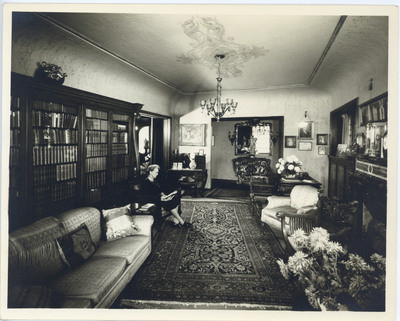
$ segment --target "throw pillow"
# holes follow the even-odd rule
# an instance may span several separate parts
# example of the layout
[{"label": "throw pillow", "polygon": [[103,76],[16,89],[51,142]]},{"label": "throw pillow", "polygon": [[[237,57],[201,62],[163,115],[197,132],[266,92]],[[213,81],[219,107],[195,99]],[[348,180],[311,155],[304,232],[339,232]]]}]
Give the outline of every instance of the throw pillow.
[{"label": "throw pillow", "polygon": [[290,197],[274,196],[269,196],[268,198],[267,196],[268,203],[267,208],[274,208],[278,207],[289,206],[291,201],[290,202]]},{"label": "throw pillow", "polygon": [[59,251],[61,258],[65,265],[71,269],[81,264],[85,260],[89,258],[95,251],[95,246],[91,238],[90,234],[86,225],[82,223],[77,229],[58,239],[57,240]]},{"label": "throw pillow", "polygon": [[115,240],[129,236],[134,235],[138,233],[138,229],[132,221],[130,214],[130,205],[126,206],[107,210],[103,210],[103,216],[105,220],[106,224],[106,240],[107,242]]}]

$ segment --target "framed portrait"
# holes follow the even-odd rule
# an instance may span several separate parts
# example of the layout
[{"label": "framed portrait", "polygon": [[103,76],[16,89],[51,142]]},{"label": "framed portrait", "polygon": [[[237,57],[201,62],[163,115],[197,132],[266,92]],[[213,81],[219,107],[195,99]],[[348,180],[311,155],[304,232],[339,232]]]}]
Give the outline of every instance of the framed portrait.
[{"label": "framed portrait", "polygon": [[359,106],[359,126],[363,126],[371,122],[382,122],[387,121],[387,110],[388,92],[380,95],[366,102]]},{"label": "framed portrait", "polygon": [[180,124],[179,127],[179,145],[184,146],[205,146],[206,144],[206,124]]},{"label": "framed portrait", "polygon": [[328,145],[328,134],[317,134],[317,145]]},{"label": "framed portrait", "polygon": [[311,151],[312,149],[312,142],[305,142],[299,141],[298,146],[298,150],[303,151]]},{"label": "framed portrait", "polygon": [[285,136],[285,148],[296,148],[296,136]]},{"label": "framed portrait", "polygon": [[323,146],[318,146],[318,155],[326,155],[327,153],[326,151],[327,147]]},{"label": "framed portrait", "polygon": [[313,139],[313,121],[303,121],[298,124],[298,134],[299,140],[309,140]]}]

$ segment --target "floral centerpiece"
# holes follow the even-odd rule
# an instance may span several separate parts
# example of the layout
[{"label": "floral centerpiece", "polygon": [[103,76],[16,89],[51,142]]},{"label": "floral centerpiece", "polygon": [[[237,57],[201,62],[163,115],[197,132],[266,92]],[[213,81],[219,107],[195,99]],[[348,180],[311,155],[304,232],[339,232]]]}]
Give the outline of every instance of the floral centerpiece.
[{"label": "floral centerpiece", "polygon": [[287,159],[279,158],[277,165],[276,163],[277,173],[280,174],[285,177],[293,178],[295,177],[297,173],[299,173],[301,169],[302,163],[295,155],[291,155],[286,158]]},{"label": "floral centerpiece", "polygon": [[385,258],[377,254],[370,255],[371,264],[366,263],[364,259],[356,254],[348,254],[340,244],[329,240],[329,233],[320,226],[312,230],[308,236],[302,229],[295,231],[289,239],[297,250],[295,254],[289,257],[286,264],[281,258],[277,262],[284,278],[296,280],[305,293],[310,304],[313,308],[323,310],[345,310],[350,307],[356,310],[381,311],[385,309],[385,274],[386,269]]}]

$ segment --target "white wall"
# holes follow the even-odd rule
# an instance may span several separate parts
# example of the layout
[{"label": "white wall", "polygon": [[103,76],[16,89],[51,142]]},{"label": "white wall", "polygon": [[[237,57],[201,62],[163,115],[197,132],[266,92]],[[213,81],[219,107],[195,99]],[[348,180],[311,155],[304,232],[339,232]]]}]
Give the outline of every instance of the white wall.
[{"label": "white wall", "polygon": [[[284,116],[284,136],[290,135],[297,136],[298,122],[304,119],[304,112],[307,111],[310,117],[314,122],[314,137],[312,141],[312,151],[299,151],[298,149],[284,148],[284,157],[294,154],[303,162],[303,171],[307,171],[313,177],[322,183],[325,191],[327,191],[328,163],[328,156],[318,155],[317,151],[315,138],[317,133],[329,133],[329,111],[331,108],[331,97],[321,90],[317,90],[308,88],[300,88],[298,89],[288,89],[261,91],[251,91],[223,92],[223,97],[228,97],[233,98],[239,102],[235,117],[259,117]],[[211,151],[211,140],[212,132],[210,128],[211,124],[210,118],[202,113],[198,103],[202,99],[209,99],[211,95],[189,95],[182,98],[176,106],[175,115],[181,115],[180,123],[202,123],[207,124],[207,144],[205,151],[207,158],[207,168],[209,171],[209,178],[213,176],[212,169],[210,165]],[[186,146],[179,146],[180,152],[194,152],[198,150],[198,147]],[[178,146],[178,133],[176,132],[174,143]],[[226,139],[226,143],[230,145],[229,139]],[[231,160],[227,160],[226,163],[230,164]],[[210,179],[207,186],[210,187]]]},{"label": "white wall", "polygon": [[38,62],[45,61],[59,66],[68,74],[63,85],[134,103],[145,104],[142,109],[165,115],[170,115],[171,104],[175,105],[176,92],[168,87],[121,61],[100,50],[34,15],[28,13],[18,17],[14,24],[12,44],[12,54],[11,71],[30,76],[34,75]]}]

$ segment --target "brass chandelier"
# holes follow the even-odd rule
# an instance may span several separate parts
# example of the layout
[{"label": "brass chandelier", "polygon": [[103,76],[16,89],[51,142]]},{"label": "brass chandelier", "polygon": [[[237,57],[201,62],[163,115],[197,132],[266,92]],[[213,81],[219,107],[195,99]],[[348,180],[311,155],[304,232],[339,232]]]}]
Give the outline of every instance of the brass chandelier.
[{"label": "brass chandelier", "polygon": [[231,99],[226,98],[226,102],[221,102],[222,86],[221,84],[222,80],[220,73],[220,69],[221,61],[225,56],[224,54],[218,54],[214,57],[218,60],[218,67],[217,88],[217,97],[210,100],[208,104],[206,100],[200,100],[200,104],[203,113],[207,109],[207,115],[211,115],[211,116],[216,118],[218,122],[227,112],[231,114],[235,114],[236,108],[238,103]]}]

